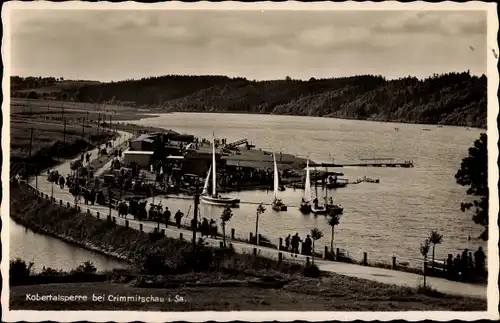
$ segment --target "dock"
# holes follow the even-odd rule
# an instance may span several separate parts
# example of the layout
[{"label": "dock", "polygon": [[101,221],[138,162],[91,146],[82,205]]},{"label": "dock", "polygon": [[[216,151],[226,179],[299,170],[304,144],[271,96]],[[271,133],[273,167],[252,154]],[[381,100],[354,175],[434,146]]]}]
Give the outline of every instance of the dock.
[{"label": "dock", "polygon": [[390,167],[411,168],[415,167],[412,160],[408,160],[401,162],[395,161],[394,158],[372,158],[370,159],[360,159],[359,163],[340,164],[332,163],[315,163],[309,166],[312,167]]}]

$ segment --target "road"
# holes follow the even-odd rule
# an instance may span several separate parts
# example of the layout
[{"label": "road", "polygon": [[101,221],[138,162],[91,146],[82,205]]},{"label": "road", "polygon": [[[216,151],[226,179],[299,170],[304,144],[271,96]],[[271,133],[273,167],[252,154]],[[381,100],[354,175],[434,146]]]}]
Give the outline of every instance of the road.
[{"label": "road", "polygon": [[[415,287],[422,283],[422,276],[416,274],[399,271],[331,261],[316,259],[315,262],[321,270],[358,278],[394,285]],[[443,293],[487,299],[487,290],[486,286],[450,281],[442,278],[428,277],[427,281],[430,286]],[[67,188],[63,189],[48,182],[46,176],[40,175],[38,179],[38,190],[50,196],[53,188],[53,195],[58,204],[61,199],[65,206],[68,202],[74,205],[74,199]],[[235,250],[241,253],[252,253],[255,247],[258,254],[265,257],[278,258],[279,250],[265,247],[251,245],[247,243],[236,241],[231,241]],[[125,225],[125,218],[120,218],[117,211],[108,207],[97,205],[86,205],[79,203],[84,213],[89,210],[91,215],[96,216],[98,211],[102,218],[111,213],[111,216],[116,217],[116,224]],[[188,230],[178,229],[170,225],[166,228],[164,224],[160,224],[160,229],[164,229],[167,236],[179,238],[181,233],[185,239],[191,239],[193,232]],[[126,218],[129,222],[129,227],[138,230],[142,222],[144,232],[150,232],[156,227],[158,223],[147,221],[137,221],[129,214]],[[70,164],[72,160],[68,160],[53,168],[65,175],[70,173]],[[287,252],[283,252],[283,260],[298,261],[305,263],[306,257],[302,255],[293,256]],[[121,137],[115,140],[114,145],[129,139],[132,135],[126,132],[118,131]],[[222,239],[205,239],[210,246],[219,246]],[[92,160],[97,158],[97,149],[90,151]],[[101,173],[110,167],[110,162],[97,172]],[[30,183],[35,187],[35,180]],[[231,231],[228,227],[226,234]]]}]

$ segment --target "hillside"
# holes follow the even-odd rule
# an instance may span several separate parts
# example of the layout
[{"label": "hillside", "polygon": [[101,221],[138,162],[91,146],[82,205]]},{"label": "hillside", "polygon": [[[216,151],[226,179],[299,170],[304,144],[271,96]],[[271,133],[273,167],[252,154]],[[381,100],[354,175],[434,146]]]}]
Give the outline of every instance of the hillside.
[{"label": "hillside", "polygon": [[[252,81],[241,78],[230,78],[222,76],[164,76],[108,83],[88,84],[80,84],[74,88],[63,88],[58,98],[89,102],[125,103],[139,107],[148,106],[165,111],[256,113],[345,118],[431,124],[441,124],[480,127],[486,128],[486,76],[477,77],[465,72],[438,75],[422,80],[412,77],[393,80],[387,80],[380,76],[355,76],[346,78],[298,80]],[[23,96],[27,93],[13,92],[14,96]]]}]

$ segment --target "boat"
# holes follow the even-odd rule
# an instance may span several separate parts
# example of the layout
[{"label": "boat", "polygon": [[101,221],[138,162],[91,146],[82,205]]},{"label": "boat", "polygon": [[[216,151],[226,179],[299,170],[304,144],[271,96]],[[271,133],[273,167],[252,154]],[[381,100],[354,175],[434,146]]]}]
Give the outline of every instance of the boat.
[{"label": "boat", "polygon": [[306,169],[306,173],[304,189],[304,196],[302,199],[300,206],[300,210],[303,214],[307,214],[311,213],[311,203],[310,205],[311,199],[311,191],[310,176],[309,161],[308,159]]},{"label": "boat", "polygon": [[325,185],[326,188],[342,188],[347,186],[347,182],[345,180],[343,181],[339,181],[336,174],[332,177],[331,175],[327,177]]},{"label": "boat", "polygon": [[334,203],[332,198],[330,196],[330,200],[326,203],[326,207],[329,214],[339,214],[337,215],[343,214],[343,210],[344,210],[341,206]]},{"label": "boat", "polygon": [[326,214],[328,210],[323,206],[319,205],[318,202],[317,198],[313,201],[313,205],[311,207],[311,212],[316,215],[321,214]]},{"label": "boat", "polygon": [[[206,204],[220,206],[239,207],[240,200],[236,198],[231,198],[222,196],[216,192],[216,173],[215,150],[215,138],[212,144],[213,148],[212,165],[209,169],[201,197],[201,201]],[[210,175],[212,175],[212,194],[209,194],[208,190],[208,186],[210,178]]]},{"label": "boat", "polygon": [[287,211],[287,207],[278,196],[279,186],[280,188],[279,181],[279,175],[276,161],[275,154],[273,154],[274,170],[274,191],[273,196],[272,209],[279,212],[282,211]]}]

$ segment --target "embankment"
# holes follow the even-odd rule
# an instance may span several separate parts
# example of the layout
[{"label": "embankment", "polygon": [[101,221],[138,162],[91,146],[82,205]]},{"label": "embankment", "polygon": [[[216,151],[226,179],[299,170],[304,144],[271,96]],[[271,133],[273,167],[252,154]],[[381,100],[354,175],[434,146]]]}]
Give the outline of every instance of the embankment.
[{"label": "embankment", "polygon": [[204,248],[208,251],[208,259],[191,259],[192,244],[188,241],[169,238],[159,233],[155,235],[118,225],[105,219],[101,220],[79,212],[73,208],[67,208],[52,204],[47,200],[38,197],[24,185],[11,184],[10,215],[13,220],[37,232],[44,233],[65,241],[99,253],[127,261],[134,266],[147,271],[152,268],[167,273],[174,274],[191,271],[194,266],[209,267],[202,270],[211,270],[223,264],[228,268],[240,270],[250,269],[263,270],[275,270],[286,273],[297,273],[303,271],[303,266],[295,264],[282,263],[269,259],[242,254],[237,254],[230,250]]}]

